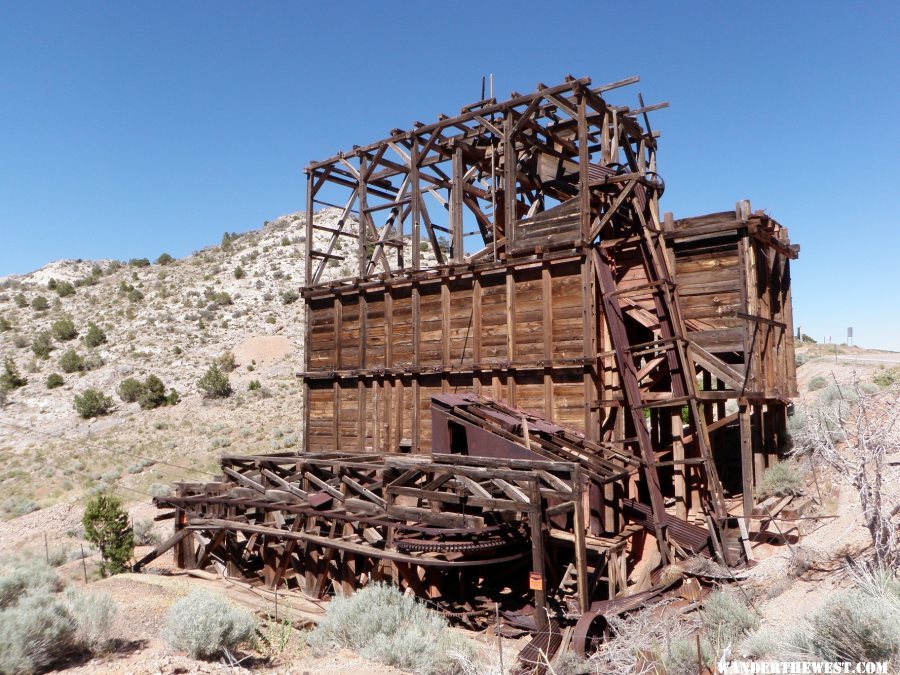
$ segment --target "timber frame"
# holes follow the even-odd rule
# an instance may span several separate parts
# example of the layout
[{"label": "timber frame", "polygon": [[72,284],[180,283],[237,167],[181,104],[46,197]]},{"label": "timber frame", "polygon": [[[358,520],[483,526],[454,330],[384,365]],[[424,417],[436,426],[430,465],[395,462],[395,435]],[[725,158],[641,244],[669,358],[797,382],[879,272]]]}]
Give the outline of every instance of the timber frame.
[{"label": "timber frame", "polygon": [[[595,87],[588,78],[568,78],[561,84],[463,106],[458,115],[392,132],[389,138],[308,165],[305,234],[304,444],[298,454],[224,457],[222,481],[180,485],[178,496],[157,501],[176,510],[175,554],[182,566],[215,566],[271,586],[284,583],[318,599],[332,587],[348,591],[371,578],[385,577],[438,604],[460,623],[474,623],[514,569],[513,592],[502,597],[508,620],[542,631],[581,617],[588,633],[599,603],[657,587],[661,567],[693,555],[707,555],[731,566],[744,562],[754,489],[785,447],[788,403],[796,393],[789,263],[799,255],[785,228],[743,200],[732,210],[678,220],[658,208],[665,186],[656,169],[658,133],[650,128],[648,113],[666,105],[615,106],[604,97],[638,78]],[[341,209],[337,224],[324,225],[314,210],[321,206]],[[350,271],[341,279],[325,281],[328,266]],[[346,259],[342,240],[349,238],[358,254]],[[639,574],[635,562],[650,555]]]}]

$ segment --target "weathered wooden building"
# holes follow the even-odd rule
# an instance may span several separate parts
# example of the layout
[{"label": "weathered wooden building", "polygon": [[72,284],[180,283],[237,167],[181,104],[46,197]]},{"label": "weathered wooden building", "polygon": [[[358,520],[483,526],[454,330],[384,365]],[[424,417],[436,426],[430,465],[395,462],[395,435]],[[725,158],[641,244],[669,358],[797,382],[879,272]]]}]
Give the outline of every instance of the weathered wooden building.
[{"label": "weathered wooden building", "polygon": [[[629,607],[672,585],[659,577],[663,565],[700,554],[740,564],[756,485],[785,443],[787,407],[795,389],[789,262],[798,256],[785,228],[744,201],[729,211],[678,219],[658,210],[665,185],[656,168],[658,134],[647,115],[666,104],[625,107],[605,100],[638,78],[597,87],[586,78],[565,81],[499,102],[490,97],[458,111],[308,166],[305,285],[304,441],[300,453],[224,457],[222,481],[181,485],[177,496],[157,501],[175,509],[178,564],[224,570],[270,586],[286,585],[315,597],[384,576],[439,605],[464,624],[500,602],[508,621],[540,630],[578,619],[577,643],[584,647],[599,615],[618,597],[630,596]],[[320,205],[341,209],[336,226],[315,218]],[[346,269],[346,279],[322,281],[328,265]]]},{"label": "weathered wooden building", "polygon": [[[714,432],[734,421],[741,425],[759,474],[783,438],[786,403],[795,393],[789,262],[796,254],[783,227],[743,202],[733,211],[675,220],[656,206],[665,185],[655,172],[657,134],[638,125],[655,105],[634,111],[607,105],[601,93],[630,81],[593,89],[579,79],[500,103],[483,101],[433,123],[309,166],[306,301],[308,326],[305,377],[307,451],[431,452],[431,397],[439,393],[475,392],[583,432],[587,440],[617,444],[630,435],[622,418],[629,402],[622,388],[620,359],[604,316],[603,289],[595,271],[608,267],[613,275],[608,290],[621,310],[626,349],[642,343],[641,353],[630,352],[644,401],[661,407],[647,409],[657,451],[672,444],[686,401],[661,406],[672,392],[670,361],[678,346],[662,340],[680,339],[683,367],[698,378],[697,400]],[[328,246],[318,250],[313,209],[330,183],[344,190],[342,226],[328,229]],[[356,274],[335,283],[316,283],[328,263],[353,264]],[[355,239],[361,256],[349,262],[335,252],[344,237]],[[421,269],[420,244],[435,252],[439,265]],[[738,413],[724,414],[728,400],[739,403]],[[752,495],[753,471],[747,471],[743,484]]]}]

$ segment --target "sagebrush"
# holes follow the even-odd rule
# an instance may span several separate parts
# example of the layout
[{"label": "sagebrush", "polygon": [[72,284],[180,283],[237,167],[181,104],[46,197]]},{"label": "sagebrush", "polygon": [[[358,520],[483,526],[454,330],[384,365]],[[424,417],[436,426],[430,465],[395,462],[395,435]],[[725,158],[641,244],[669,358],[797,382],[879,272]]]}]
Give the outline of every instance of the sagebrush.
[{"label": "sagebrush", "polygon": [[192,657],[207,659],[219,656],[226,650],[232,650],[252,637],[256,629],[256,622],[252,614],[247,610],[233,606],[222,597],[206,590],[198,589],[174,603],[168,612],[165,636],[171,646],[175,649],[187,651]]},{"label": "sagebrush", "polygon": [[451,630],[445,618],[429,609],[415,598],[402,594],[394,587],[381,583],[372,583],[348,597],[338,596],[330,602],[325,617],[309,636],[308,643],[316,650],[323,651],[334,645],[348,647],[366,658],[420,674],[454,674],[463,672],[463,664],[474,658],[474,647],[470,641]]},{"label": "sagebrush", "polygon": [[117,608],[106,594],[88,593],[70,588],[60,594],[63,584],[53,569],[40,562],[18,558],[8,558],[0,563],[0,674],[34,673],[45,670],[56,662],[77,651],[97,652],[109,645],[109,634]]}]

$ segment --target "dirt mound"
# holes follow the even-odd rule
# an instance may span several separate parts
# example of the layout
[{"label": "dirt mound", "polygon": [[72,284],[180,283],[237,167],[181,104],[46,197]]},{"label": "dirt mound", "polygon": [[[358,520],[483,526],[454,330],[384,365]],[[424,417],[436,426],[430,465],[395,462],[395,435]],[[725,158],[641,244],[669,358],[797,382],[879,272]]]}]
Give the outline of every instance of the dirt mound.
[{"label": "dirt mound", "polygon": [[245,366],[255,361],[258,364],[265,364],[277,362],[290,355],[296,347],[287,337],[279,335],[266,335],[247,338],[236,347],[233,352],[239,365]]}]

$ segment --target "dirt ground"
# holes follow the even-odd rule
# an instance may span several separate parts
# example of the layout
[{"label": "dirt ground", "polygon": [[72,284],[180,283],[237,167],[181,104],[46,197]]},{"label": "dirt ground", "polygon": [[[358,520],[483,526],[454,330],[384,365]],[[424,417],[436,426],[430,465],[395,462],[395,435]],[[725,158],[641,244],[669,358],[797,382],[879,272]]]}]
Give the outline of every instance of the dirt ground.
[{"label": "dirt ground", "polygon": [[[23,554],[54,559],[60,574],[72,584],[83,585],[86,575],[90,589],[109,593],[119,608],[113,631],[115,649],[88,661],[68,664],[65,673],[115,673],[148,674],[241,672],[223,663],[197,661],[172,650],[163,638],[166,613],[173,603],[196,587],[216,584],[193,578],[173,569],[171,553],[161,557],[143,574],[125,574],[107,579],[99,579],[96,555],[87,548],[88,556],[81,560],[83,499],[71,497],[32,513],[0,522],[0,556]],[[777,632],[785,632],[819,608],[833,591],[848,585],[840,569],[845,559],[860,555],[868,544],[868,534],[862,524],[858,498],[848,486],[836,486],[836,478],[821,470],[816,476],[824,499],[810,512],[826,517],[797,523],[801,538],[790,545],[761,543],[753,547],[757,563],[742,584],[763,616],[762,626]],[[241,665],[260,673],[366,673],[378,675],[402,672],[367,660],[345,649],[318,657],[305,648],[298,633],[279,657],[269,662],[256,653],[240,653]],[[812,358],[798,369],[799,406],[811,403],[817,394],[807,386],[812,377],[821,376],[844,383],[856,377],[869,382],[880,369],[900,360],[900,355],[887,353],[822,353],[810,349]],[[282,362],[291,347],[284,340],[270,339],[244,342],[234,350],[241,361]],[[158,511],[144,498],[127,504],[133,522],[151,521]],[[156,537],[164,537],[172,530],[167,520],[152,526]],[[150,549],[144,546],[135,553],[138,557]]]}]

